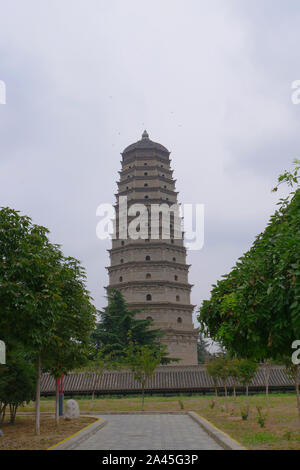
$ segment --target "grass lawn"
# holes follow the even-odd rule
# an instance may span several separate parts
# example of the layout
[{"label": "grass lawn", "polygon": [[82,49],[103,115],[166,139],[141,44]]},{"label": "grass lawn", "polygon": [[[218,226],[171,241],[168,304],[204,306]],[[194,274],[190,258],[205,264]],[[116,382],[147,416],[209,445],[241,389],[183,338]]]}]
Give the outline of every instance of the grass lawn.
[{"label": "grass lawn", "polygon": [[[213,410],[209,406],[214,396],[173,396],[169,397],[159,396],[146,396],[145,403],[145,411],[181,411],[180,400],[186,411],[195,411],[213,423],[217,427],[230,435],[249,449],[300,449],[300,426],[297,415],[296,398],[294,394],[271,394],[268,415],[265,425],[262,429],[257,421],[257,411],[256,406],[263,406],[263,412],[267,412],[265,397],[262,393],[250,397],[250,415],[247,421],[242,420],[240,411],[246,404],[245,396],[237,396],[235,411],[233,407],[233,397],[228,397],[228,412],[224,411],[225,397],[219,397]],[[77,397],[81,413],[104,413],[108,411],[139,411],[141,407],[141,396],[131,396],[127,397],[110,397],[96,398],[92,403],[90,397]],[[41,411],[54,411],[55,403],[54,398],[41,398]],[[20,411],[34,411],[34,406],[32,402]]]},{"label": "grass lawn", "polygon": [[82,429],[89,424],[95,422],[95,418],[89,417],[82,417],[69,421],[60,418],[60,426],[56,426],[54,416],[41,416],[41,421],[40,436],[35,436],[35,422],[33,416],[16,416],[16,423],[12,425],[6,422],[0,426],[4,434],[0,439],[0,450],[43,450],[54,445]]},{"label": "grass lawn", "polygon": [[[213,409],[209,405],[215,398],[211,396],[173,396],[169,397],[159,396],[146,396],[145,403],[145,411],[182,411],[181,403],[186,411],[194,411],[207,419],[220,429],[224,431],[249,449],[294,449],[300,450],[300,426],[297,413],[296,398],[294,394],[270,394],[270,405],[266,422],[263,428],[257,422],[257,411],[256,406],[263,406],[263,412],[267,412],[266,402],[263,394],[250,396],[250,415],[247,421],[242,420],[240,410],[246,406],[245,396],[238,396],[234,410],[233,396],[228,398],[227,411],[225,409],[225,397],[219,397]],[[55,425],[53,416],[42,415],[41,422],[41,437],[34,436],[34,417],[19,415],[15,426],[5,424],[2,428],[4,432],[4,438],[0,438],[0,449],[45,449],[74,433],[93,421],[93,418],[81,418],[75,421],[67,422],[62,419],[58,430]],[[108,411],[141,411],[141,396],[95,398],[92,402],[90,397],[73,397],[78,400],[81,413],[104,413]],[[54,413],[55,405],[54,397],[41,399],[41,411]],[[34,402],[18,410],[21,412],[34,412]]]}]

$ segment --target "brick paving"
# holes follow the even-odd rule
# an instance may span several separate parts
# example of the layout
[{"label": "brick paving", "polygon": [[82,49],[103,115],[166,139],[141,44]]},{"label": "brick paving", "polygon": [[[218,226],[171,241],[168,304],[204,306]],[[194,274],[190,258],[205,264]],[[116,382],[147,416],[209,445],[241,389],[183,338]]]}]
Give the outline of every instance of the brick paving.
[{"label": "brick paving", "polygon": [[105,426],[75,448],[79,450],[223,450],[202,428],[187,415],[164,414],[150,415],[129,415],[100,415],[108,422]]}]

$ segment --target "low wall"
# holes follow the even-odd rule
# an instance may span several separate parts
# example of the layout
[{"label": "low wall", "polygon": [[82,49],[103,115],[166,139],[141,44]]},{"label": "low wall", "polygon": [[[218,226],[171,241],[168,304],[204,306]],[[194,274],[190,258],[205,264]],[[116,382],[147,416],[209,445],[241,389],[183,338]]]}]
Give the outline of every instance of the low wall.
[{"label": "low wall", "polygon": [[[197,366],[164,366],[157,368],[152,379],[148,379],[145,389],[147,393],[210,393],[214,392],[214,385],[211,377],[206,373],[205,366],[199,365]],[[100,375],[93,373],[71,373],[64,377],[63,382],[64,393],[67,395],[93,394],[128,394],[139,393],[141,390],[141,385],[133,379],[133,374],[127,371],[119,372],[105,372]],[[283,366],[273,366],[270,371],[269,386],[270,391],[284,391],[293,390],[294,384],[287,375]],[[260,391],[265,389],[265,383],[264,370],[261,366],[257,372],[249,387],[249,393],[253,392]],[[48,374],[43,374],[41,382],[41,394],[45,396],[55,394],[55,380]],[[229,391],[233,388],[233,383],[230,378],[227,383]],[[239,383],[236,391],[244,391],[244,387]],[[219,381],[218,386],[222,393],[223,383]]]}]

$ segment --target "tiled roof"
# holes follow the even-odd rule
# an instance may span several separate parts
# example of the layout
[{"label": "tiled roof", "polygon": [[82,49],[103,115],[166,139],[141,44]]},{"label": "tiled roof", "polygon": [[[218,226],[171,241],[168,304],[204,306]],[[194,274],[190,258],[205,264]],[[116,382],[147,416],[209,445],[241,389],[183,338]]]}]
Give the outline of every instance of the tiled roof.
[{"label": "tiled roof", "polygon": [[[199,392],[213,390],[214,385],[211,377],[207,374],[204,366],[200,365],[198,366],[165,366],[158,368],[154,374],[153,378],[148,380],[146,386],[146,391],[154,391],[168,392],[176,391],[180,392],[197,391]],[[137,392],[141,389],[141,385],[133,379],[133,374],[126,371],[120,372],[105,372],[100,375],[93,373],[71,373],[64,377],[64,393],[92,393],[93,391],[100,393],[124,393]],[[276,389],[289,388],[294,386],[293,381],[286,375],[284,367],[280,366],[273,366],[270,371],[269,385],[270,389]],[[41,394],[55,394],[55,383],[53,378],[48,374],[43,374],[41,384]],[[261,367],[257,372],[249,388],[250,389],[263,389],[265,385],[264,371]],[[227,383],[229,388],[233,386],[233,382],[230,378]],[[223,387],[223,383],[219,381],[219,387]],[[240,383],[237,388],[243,387]]]}]

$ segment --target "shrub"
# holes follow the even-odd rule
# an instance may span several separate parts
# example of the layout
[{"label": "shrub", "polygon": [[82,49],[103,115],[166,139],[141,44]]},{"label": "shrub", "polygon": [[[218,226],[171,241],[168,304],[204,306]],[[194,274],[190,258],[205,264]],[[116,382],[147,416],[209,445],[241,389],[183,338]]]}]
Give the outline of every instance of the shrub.
[{"label": "shrub", "polygon": [[183,410],[184,409],[184,405],[182,401],[183,400],[178,400],[178,402],[181,410],[182,409]]},{"label": "shrub", "polygon": [[262,406],[256,406],[257,412],[258,414],[257,419],[258,425],[259,423],[261,427],[264,427],[267,417],[267,412],[263,412],[263,410]]},{"label": "shrub", "polygon": [[245,421],[248,419],[249,414],[249,410],[248,406],[246,407],[241,408],[240,412],[241,414],[242,419]]}]

